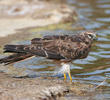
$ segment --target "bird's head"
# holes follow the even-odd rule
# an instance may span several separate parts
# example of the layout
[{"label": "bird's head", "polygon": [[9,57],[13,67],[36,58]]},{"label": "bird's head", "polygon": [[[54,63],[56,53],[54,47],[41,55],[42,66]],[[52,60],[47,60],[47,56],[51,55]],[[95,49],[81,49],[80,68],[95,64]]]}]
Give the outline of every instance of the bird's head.
[{"label": "bird's head", "polygon": [[97,40],[97,37],[95,32],[91,31],[86,31],[88,32],[84,32],[84,36],[85,34],[89,39],[93,40]]}]

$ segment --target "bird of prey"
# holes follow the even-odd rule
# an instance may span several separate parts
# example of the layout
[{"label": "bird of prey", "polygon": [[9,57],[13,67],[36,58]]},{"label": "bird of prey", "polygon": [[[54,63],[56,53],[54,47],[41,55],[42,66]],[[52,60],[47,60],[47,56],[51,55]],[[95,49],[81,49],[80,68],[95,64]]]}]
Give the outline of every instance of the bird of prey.
[{"label": "bird of prey", "polygon": [[23,60],[30,57],[35,56],[46,57],[47,59],[60,60],[61,62],[61,64],[64,70],[63,72],[64,74],[64,78],[66,81],[66,74],[68,73],[69,76],[71,81],[72,81],[72,78],[70,72],[70,65],[67,63],[70,62],[73,60],[86,58],[87,57],[90,50],[91,46],[93,42],[96,38],[96,33],[91,31],[84,31],[86,32],[81,32],[77,34],[71,35],[48,35],[41,38],[35,38],[31,40],[31,44],[29,45],[5,45],[4,48],[4,53],[10,52],[8,53],[13,53],[13,54],[7,57],[0,59],[0,63],[8,64]]}]

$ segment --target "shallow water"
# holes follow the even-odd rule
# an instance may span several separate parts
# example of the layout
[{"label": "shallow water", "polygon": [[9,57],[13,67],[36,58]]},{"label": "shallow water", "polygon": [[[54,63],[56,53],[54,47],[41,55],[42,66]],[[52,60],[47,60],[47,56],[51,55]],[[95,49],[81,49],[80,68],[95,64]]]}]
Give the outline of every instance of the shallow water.
[{"label": "shallow water", "polygon": [[[96,31],[98,35],[98,41],[93,45],[92,49],[87,58],[82,60],[78,60],[74,61],[75,65],[82,68],[83,69],[74,69],[74,65],[73,64],[72,70],[72,74],[75,80],[79,81],[83,83],[97,84],[98,85],[103,81],[104,81],[103,85],[108,86],[108,89],[103,92],[104,95],[103,95],[105,99],[110,99],[110,95],[109,97],[110,91],[110,56],[110,0],[69,0],[69,3],[78,8],[79,15],[81,20],[78,22],[86,29],[88,29]],[[107,79],[106,80],[106,81],[103,80]],[[98,98],[100,99],[99,96]]]},{"label": "shallow water", "polygon": [[[75,65],[80,67],[83,69],[75,69],[74,71],[74,66],[71,68],[73,68],[72,72],[75,79],[81,81],[85,83],[100,84],[98,83],[102,81],[107,77],[108,77],[106,82],[105,85],[110,86],[109,83],[110,68],[109,64],[110,65],[110,46],[110,1],[108,0],[76,0],[78,1],[73,0],[69,0],[69,4],[70,3],[77,8],[81,19],[79,23],[82,24],[85,29],[88,29],[96,31],[98,35],[98,41],[93,45],[92,49],[87,58],[82,60],[78,60],[74,61]],[[73,1],[75,2],[72,2]]]},{"label": "shallow water", "polygon": [[[84,83],[94,84],[98,85],[103,81],[106,79],[106,80],[103,85],[108,86],[108,90],[109,89],[110,83],[110,42],[110,0],[68,0],[68,3],[73,6],[75,6],[78,12],[80,20],[77,23],[69,25],[69,28],[53,28],[49,31],[43,30],[45,31],[36,32],[36,29],[32,29],[31,31],[32,33],[32,37],[38,36],[35,34],[39,34],[39,37],[43,35],[49,34],[53,35],[51,34],[72,34],[72,31],[75,29],[75,31],[79,31],[80,30],[76,28],[76,29],[73,27],[77,26],[76,27],[80,26],[83,27],[83,30],[93,30],[97,32],[98,36],[98,41],[94,43],[90,53],[89,52],[89,56],[86,59],[78,60],[73,61],[72,65],[71,63],[71,72],[73,80],[74,81],[78,81]],[[14,64],[14,67],[22,70],[21,72],[17,74],[15,73],[16,76],[22,76],[22,72],[24,76],[25,75],[28,75],[29,77],[44,76],[49,75],[54,76],[56,75],[55,71],[56,71],[60,68],[57,67],[61,65],[60,64],[51,60],[48,60],[44,58],[39,58],[35,57],[31,59],[30,59],[20,62]],[[28,41],[22,41],[20,42],[19,40],[13,43],[20,44],[27,44],[30,42]],[[105,92],[104,93],[105,97],[109,99],[109,95],[108,95],[110,92],[109,90]],[[64,78],[59,76],[61,75],[57,75],[57,76],[62,79]]]}]

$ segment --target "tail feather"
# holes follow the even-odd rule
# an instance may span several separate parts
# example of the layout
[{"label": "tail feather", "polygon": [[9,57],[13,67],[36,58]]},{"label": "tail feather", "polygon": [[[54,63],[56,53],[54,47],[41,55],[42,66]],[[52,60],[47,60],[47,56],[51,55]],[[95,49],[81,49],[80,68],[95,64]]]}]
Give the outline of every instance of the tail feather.
[{"label": "tail feather", "polygon": [[20,61],[33,56],[32,54],[26,53],[18,53],[11,55],[7,57],[0,59],[0,63],[4,63],[6,65],[19,61]]},{"label": "tail feather", "polygon": [[11,63],[18,62],[16,61],[24,60],[25,59],[33,56],[34,55],[28,52],[26,52],[26,48],[28,50],[29,49],[29,45],[5,45],[4,48],[4,53],[10,52],[8,53],[15,53],[7,57],[0,59],[0,63],[5,63],[3,64],[7,65]]},{"label": "tail feather", "polygon": [[4,53],[8,52],[19,53],[24,53],[25,52],[24,48],[29,46],[25,45],[5,45],[4,48]]}]

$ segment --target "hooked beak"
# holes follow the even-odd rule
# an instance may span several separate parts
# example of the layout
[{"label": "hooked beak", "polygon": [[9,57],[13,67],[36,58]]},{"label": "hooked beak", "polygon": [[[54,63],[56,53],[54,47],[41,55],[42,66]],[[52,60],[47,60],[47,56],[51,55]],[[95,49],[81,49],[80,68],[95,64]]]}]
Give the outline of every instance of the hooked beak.
[{"label": "hooked beak", "polygon": [[94,41],[98,40],[98,38],[96,34],[93,34],[93,40],[96,40]]}]

